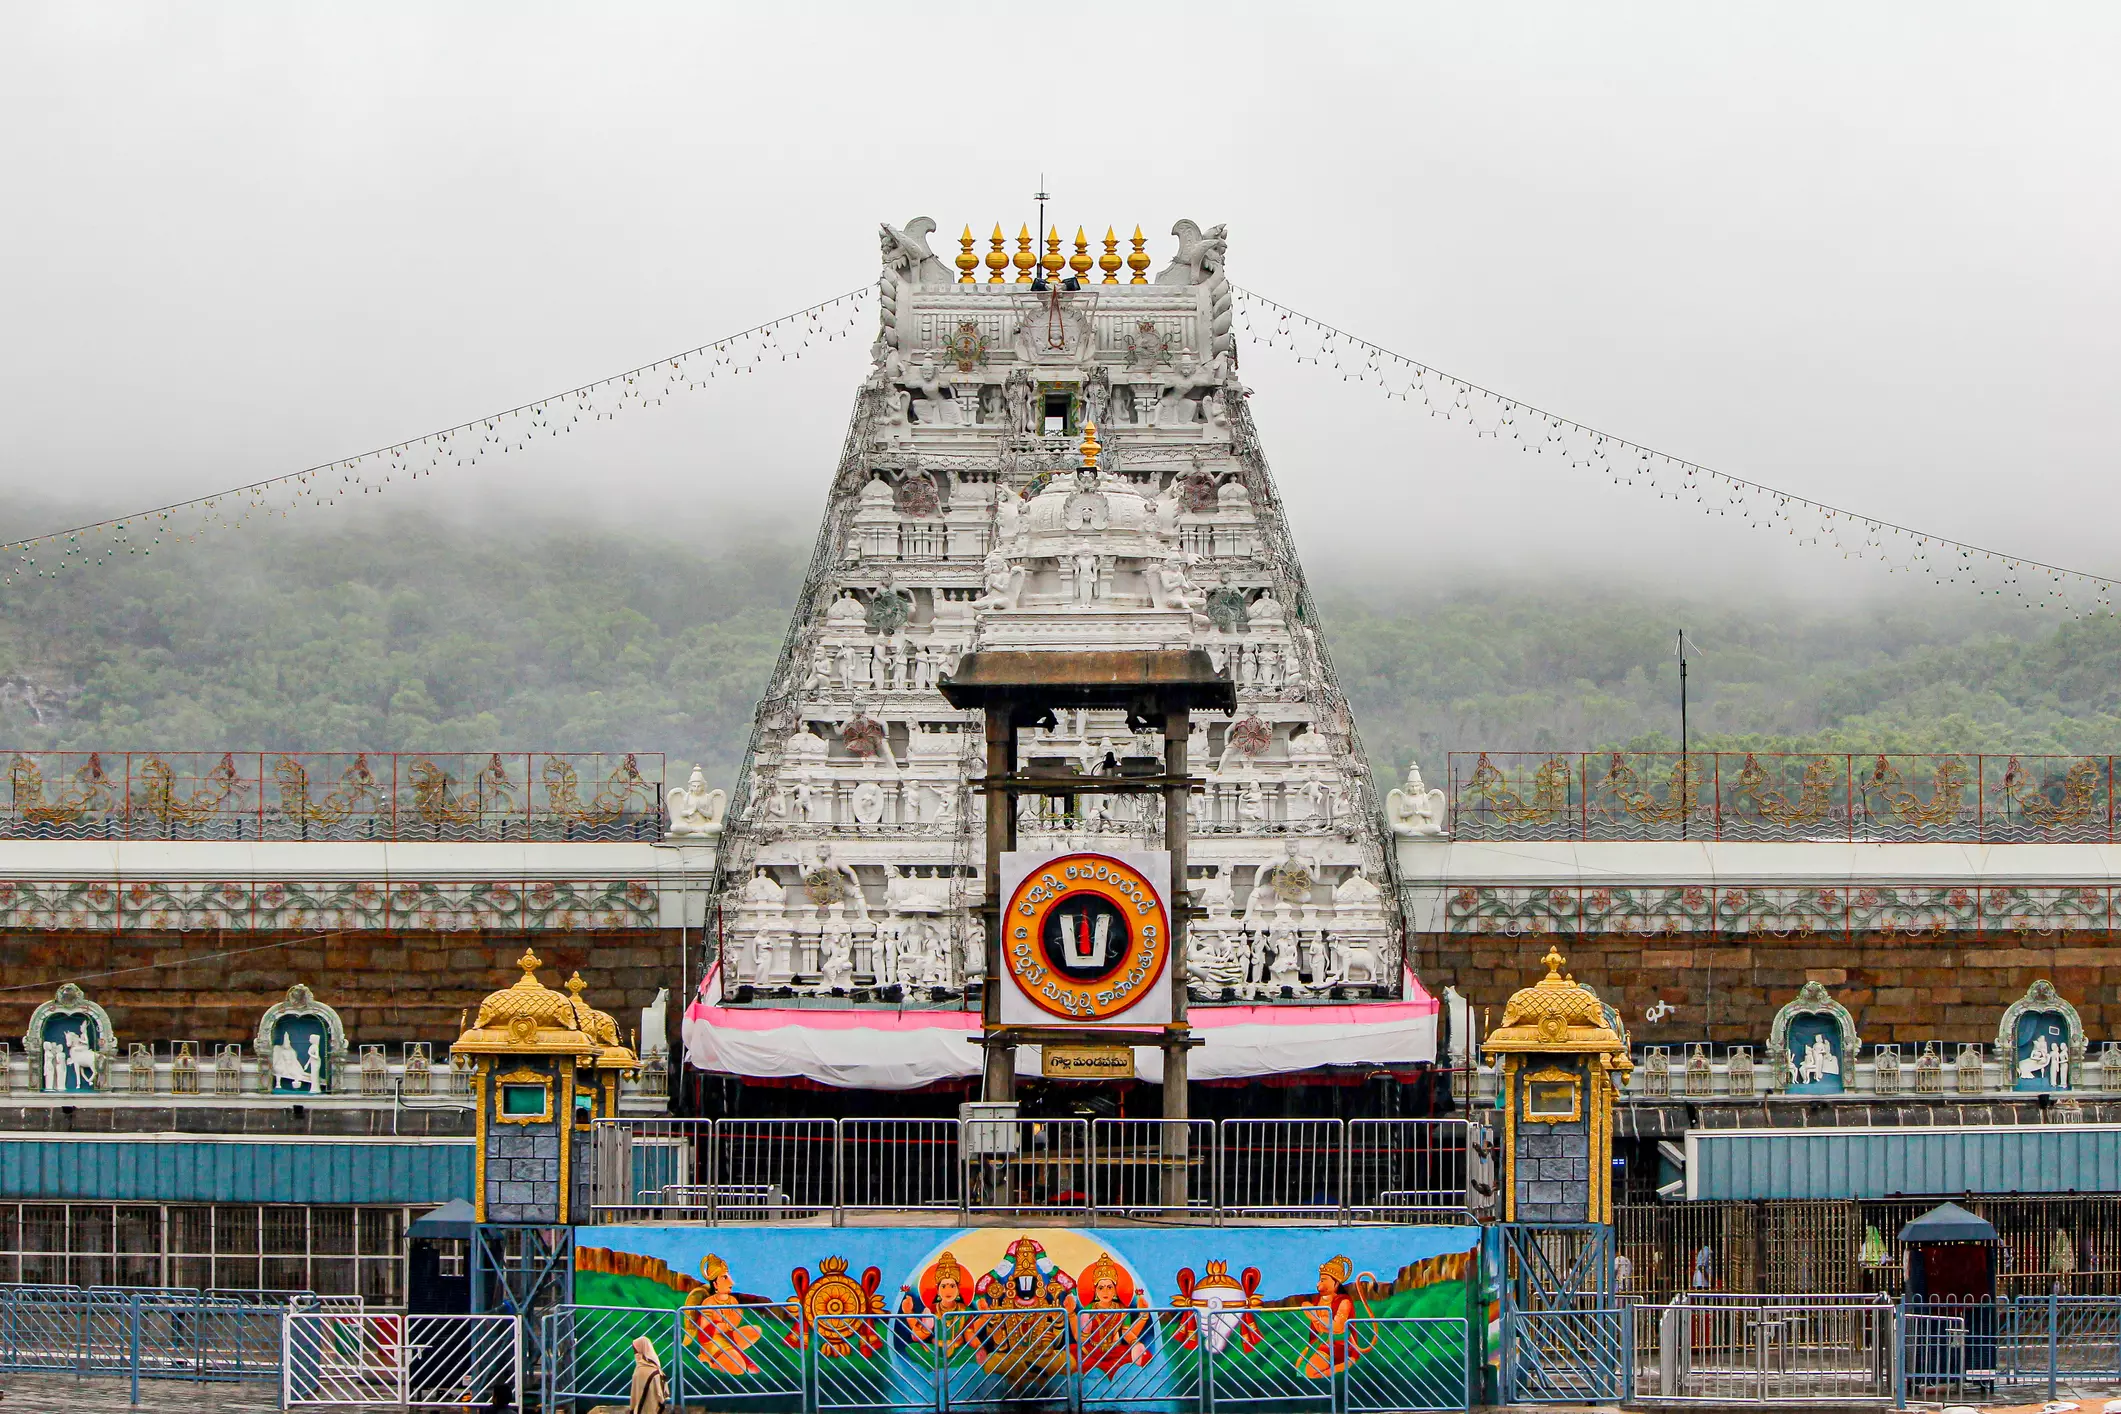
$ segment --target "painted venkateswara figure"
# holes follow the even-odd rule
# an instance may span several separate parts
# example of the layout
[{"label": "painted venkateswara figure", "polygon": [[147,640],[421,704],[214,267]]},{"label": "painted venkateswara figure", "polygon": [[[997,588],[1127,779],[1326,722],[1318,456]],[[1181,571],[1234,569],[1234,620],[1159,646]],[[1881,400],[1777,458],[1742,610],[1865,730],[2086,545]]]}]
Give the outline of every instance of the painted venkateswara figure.
[{"label": "painted venkateswara figure", "polygon": [[590,1220],[594,1188],[592,1132],[594,1118],[615,1113],[618,1077],[639,1064],[630,1049],[618,1043],[615,1021],[580,999],[586,986],[577,973],[565,993],[544,986],[535,976],[541,960],[528,950],[517,963],[525,975],[512,986],[489,995],[453,1050],[474,1057],[478,1173],[475,1204],[480,1223],[565,1224]]},{"label": "painted venkateswara figure", "polygon": [[1503,1219],[1518,1222],[1613,1222],[1611,1182],[1614,1096],[1631,1068],[1626,1040],[1595,993],[1562,972],[1563,956],[1551,949],[1544,959],[1548,976],[1510,997],[1501,1026],[1487,1038],[1482,1050],[1501,1061],[1500,1106],[1503,1112]]}]

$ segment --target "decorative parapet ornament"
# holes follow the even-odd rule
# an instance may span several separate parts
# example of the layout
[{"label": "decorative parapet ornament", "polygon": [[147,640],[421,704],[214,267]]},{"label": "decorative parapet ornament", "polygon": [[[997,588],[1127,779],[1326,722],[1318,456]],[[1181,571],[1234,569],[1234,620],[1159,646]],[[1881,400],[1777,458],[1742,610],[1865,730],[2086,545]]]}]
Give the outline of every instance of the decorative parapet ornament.
[{"label": "decorative parapet ornament", "polygon": [[261,1017],[253,1039],[253,1051],[259,1057],[261,1087],[272,1093],[320,1095],[329,1092],[334,1074],[349,1052],[344,1026],[336,1010],[316,1000],[307,984],[291,985],[285,998],[267,1009]]},{"label": "decorative parapet ornament", "polygon": [[1778,1010],[1772,1021],[1767,1053],[1778,1086],[1789,1094],[1837,1094],[1846,1092],[1861,1045],[1852,1014],[1817,981],[1807,981],[1793,999]]},{"label": "decorative parapet ornament", "polygon": [[2077,1011],[2046,978],[2034,981],[2023,996],[2005,1010],[1997,1031],[1996,1054],[2010,1066],[2010,1089],[2024,1092],[2069,1091],[2085,1056],[2088,1043]]},{"label": "decorative parapet ornament", "polygon": [[40,1004],[32,1013],[23,1041],[34,1088],[50,1092],[94,1092],[106,1086],[117,1043],[106,1010],[88,998],[79,986],[71,982],[60,985],[53,1000]]}]

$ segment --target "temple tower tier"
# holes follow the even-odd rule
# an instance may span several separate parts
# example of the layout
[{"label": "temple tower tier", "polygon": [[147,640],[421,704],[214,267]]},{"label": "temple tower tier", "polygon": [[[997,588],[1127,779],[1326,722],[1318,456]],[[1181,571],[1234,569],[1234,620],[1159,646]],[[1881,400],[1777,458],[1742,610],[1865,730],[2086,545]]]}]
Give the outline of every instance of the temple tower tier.
[{"label": "temple tower tier", "polygon": [[[1178,257],[1150,279],[1145,256],[1134,277],[1030,268],[1022,280],[961,278],[926,248],[926,219],[884,229],[880,326],[853,414],[807,584],[757,720],[718,856],[721,992],[728,1002],[819,999],[960,1009],[975,1005],[983,974],[983,808],[966,783],[987,771],[977,714],[952,708],[937,688],[972,650],[1203,650],[1236,688],[1236,711],[1195,716],[1186,757],[1198,782],[1186,814],[1191,905],[1188,993],[1197,1005],[1369,1000],[1401,995],[1403,934],[1390,837],[1238,379],[1222,230],[1181,222]],[[1062,710],[1020,736],[1018,770],[1122,775],[1160,770],[1164,744],[1124,709]],[[1139,794],[1077,794],[1018,803],[1021,847],[1163,848],[1164,814]]]}]

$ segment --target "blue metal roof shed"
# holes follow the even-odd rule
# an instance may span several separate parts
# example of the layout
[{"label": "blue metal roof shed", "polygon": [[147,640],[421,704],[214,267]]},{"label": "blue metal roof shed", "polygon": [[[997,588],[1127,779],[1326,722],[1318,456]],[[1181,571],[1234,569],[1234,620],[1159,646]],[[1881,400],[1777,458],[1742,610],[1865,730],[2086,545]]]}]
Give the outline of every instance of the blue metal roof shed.
[{"label": "blue metal roof shed", "polygon": [[1690,1131],[1686,1137],[1688,1199],[1842,1199],[1916,1195],[2121,1192],[2121,1124],[2061,1124],[1941,1128]]},{"label": "blue metal roof shed", "polygon": [[46,1135],[0,1139],[0,1198],[106,1201],[292,1204],[437,1204],[468,1195],[473,1189],[475,1142],[472,1138],[262,1138],[179,1134],[123,1137]]}]

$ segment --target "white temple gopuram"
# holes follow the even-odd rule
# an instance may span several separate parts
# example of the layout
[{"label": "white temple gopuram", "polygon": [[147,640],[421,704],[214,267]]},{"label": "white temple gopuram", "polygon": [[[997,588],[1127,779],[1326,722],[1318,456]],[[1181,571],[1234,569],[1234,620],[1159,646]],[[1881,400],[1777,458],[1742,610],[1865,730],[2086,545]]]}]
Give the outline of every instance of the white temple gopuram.
[{"label": "white temple gopuram", "polygon": [[[982,808],[966,784],[984,770],[977,714],[951,710],[936,689],[967,651],[1203,648],[1238,687],[1235,716],[1195,721],[1188,759],[1202,785],[1191,801],[1189,994],[1200,1009],[1402,999],[1402,930],[1387,824],[1309,596],[1236,367],[1223,229],[1178,222],[1176,256],[1154,273],[1142,239],[1044,237],[960,237],[961,252],[932,253],[930,219],[882,229],[881,324],[853,413],[808,579],[754,729],[749,758],[721,838],[721,998],[725,1004],[965,1009],[981,978]],[[1116,712],[1071,711],[1026,736],[1021,769],[1155,774],[1161,748]],[[1021,847],[1157,847],[1162,810],[1147,796],[1025,802]]]}]

